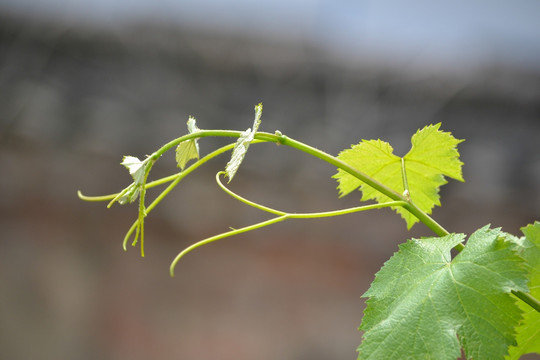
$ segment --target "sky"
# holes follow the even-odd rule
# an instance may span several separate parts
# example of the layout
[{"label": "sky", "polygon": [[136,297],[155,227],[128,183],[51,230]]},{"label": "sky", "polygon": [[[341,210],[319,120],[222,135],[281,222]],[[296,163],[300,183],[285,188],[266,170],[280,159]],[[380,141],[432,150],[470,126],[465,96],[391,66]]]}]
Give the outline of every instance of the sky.
[{"label": "sky", "polygon": [[0,0],[0,8],[25,14],[51,16],[65,20],[117,25],[135,20],[163,21],[202,29],[271,37],[306,43],[314,44],[343,57],[356,57],[374,51],[387,57],[407,57],[414,62],[436,62],[465,65],[494,61],[520,67],[540,69],[540,0],[455,0],[451,1],[427,0],[400,1],[396,0],[228,0],[6,0]]}]

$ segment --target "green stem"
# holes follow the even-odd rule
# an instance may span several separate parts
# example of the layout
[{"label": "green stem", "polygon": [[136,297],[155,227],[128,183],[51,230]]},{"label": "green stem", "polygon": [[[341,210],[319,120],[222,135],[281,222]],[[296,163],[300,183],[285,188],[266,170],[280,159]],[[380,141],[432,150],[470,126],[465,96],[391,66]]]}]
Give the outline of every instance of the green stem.
[{"label": "green stem", "polygon": [[[145,201],[146,189],[145,185],[151,169],[156,161],[155,159],[150,159],[148,164],[145,168],[145,175],[142,184],[139,197],[139,202],[138,225],[138,229],[140,241],[141,257],[144,257],[145,253],[144,252],[144,220],[147,214],[145,206]],[[137,237],[135,237],[134,246],[137,241]]]},{"label": "green stem", "polygon": [[423,211],[407,199],[404,195],[399,193],[376,180],[335,157],[325,152],[283,135],[278,135],[266,133],[258,133],[254,136],[257,139],[277,142],[284,145],[289,146],[309,154],[327,162],[347,172],[371,187],[395,201],[403,201],[408,203],[403,207],[415,216],[429,228],[439,236],[444,236],[450,233]]},{"label": "green stem", "polygon": [[512,290],[511,293],[529,305],[538,312],[540,313],[540,301],[538,300],[528,293],[524,293],[520,291]]},{"label": "green stem", "polygon": [[406,200],[402,195],[373,178],[362,172],[354,168],[348,164],[329,154],[323,151],[283,135],[278,135],[267,133],[257,133],[254,138],[264,140],[280,143],[279,144],[291,147],[318,158],[347,172],[354,176],[366,184],[392,199],[398,201],[404,201]]},{"label": "green stem", "polygon": [[150,156],[155,160],[159,159],[163,154],[172,148],[176,146],[182,142],[193,139],[205,137],[240,137],[242,133],[241,131],[231,130],[201,130],[185,135],[175,139],[164,145]]},{"label": "green stem", "polygon": [[406,172],[405,163],[405,159],[403,158],[401,158],[401,164],[402,176],[402,180],[404,191],[403,195],[406,197],[407,201],[411,202],[410,198],[410,195],[407,177]]}]

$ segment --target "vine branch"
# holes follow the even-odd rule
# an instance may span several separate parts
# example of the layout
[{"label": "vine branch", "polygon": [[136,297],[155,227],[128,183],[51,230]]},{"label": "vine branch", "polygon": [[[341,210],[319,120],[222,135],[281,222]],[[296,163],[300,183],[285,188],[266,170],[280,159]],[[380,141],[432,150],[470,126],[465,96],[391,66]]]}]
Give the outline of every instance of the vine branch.
[{"label": "vine branch", "polygon": [[[264,227],[291,218],[304,218],[342,215],[346,213],[393,206],[401,206],[415,216],[438,236],[444,236],[450,233],[426,213],[415,205],[406,194],[400,194],[382,183],[333,156],[323,151],[286,136],[277,130],[276,133],[255,132],[253,142],[272,142],[291,147],[311,155],[347,172],[369,186],[390,198],[392,201],[386,203],[363,206],[349,209],[319,213],[299,214],[286,213],[257,204],[256,208],[279,216],[265,221],[208,238],[192,245],[178,254],[171,265],[171,275],[174,275],[174,268],[179,260],[187,253],[200,246],[223,238]],[[227,145],[209,154],[181,172],[146,184],[148,175],[153,163],[169,150],[184,141],[205,137],[230,137],[237,138],[242,135],[242,131],[226,130],[200,130],[175,139],[164,145],[146,159],[150,163],[145,169],[145,177],[141,188],[138,218],[131,227],[126,235],[123,244],[124,250],[133,231],[137,230],[133,245],[137,244],[137,237],[140,236],[141,242],[141,255],[144,256],[143,244],[144,236],[144,218],[184,177],[210,159],[233,148],[234,144]],[[147,208],[144,204],[146,189],[163,184],[172,182]],[[86,201],[104,201],[117,199],[127,192],[129,187],[119,193],[102,196],[87,196],[78,191],[79,198]],[[540,302],[529,294],[513,290],[512,293],[535,309],[540,312]],[[232,196],[251,206],[256,204],[238,196],[222,186],[224,190]],[[464,249],[464,244],[458,244],[455,248],[458,252]],[[406,185],[406,176],[404,172],[404,182]],[[218,174],[218,184],[223,185],[219,180]]]}]

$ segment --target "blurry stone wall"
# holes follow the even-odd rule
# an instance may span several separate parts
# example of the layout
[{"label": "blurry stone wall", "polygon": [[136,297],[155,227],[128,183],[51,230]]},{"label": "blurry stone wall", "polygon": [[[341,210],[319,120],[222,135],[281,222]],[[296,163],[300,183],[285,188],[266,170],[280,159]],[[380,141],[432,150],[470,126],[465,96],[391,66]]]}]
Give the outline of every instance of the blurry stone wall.
[{"label": "blurry stone wall", "polygon": [[[311,359],[354,358],[363,305],[360,297],[378,269],[407,237],[431,235],[421,224],[407,232],[403,221],[387,210],[332,219],[286,223],[217,243],[192,253],[178,265],[176,278],[168,278],[168,264],[188,244],[222,231],[265,219],[264,215],[237,203],[218,190],[212,176],[224,167],[227,157],[213,161],[184,182],[147,220],[146,259],[138,258],[138,247],[123,254],[120,244],[136,213],[136,206],[105,208],[105,204],[83,203],[75,197],[78,189],[89,195],[116,192],[129,182],[129,176],[119,164],[123,155],[144,156],[168,141],[187,132],[185,124],[189,115],[196,116],[199,128],[229,128],[243,130],[252,125],[254,104],[264,102],[262,131],[277,130],[334,154],[363,139],[378,138],[391,142],[399,156],[408,152],[410,135],[427,124],[442,122],[442,128],[467,141],[459,145],[464,163],[465,184],[452,181],[441,191],[443,207],[435,209],[434,217],[450,231],[468,233],[488,223],[517,234],[521,226],[540,218],[540,73],[493,64],[464,72],[388,65],[388,61],[353,63],[305,44],[212,33],[164,25],[134,24],[120,28],[100,28],[6,17],[0,19],[0,244],[0,358],[140,359],[157,358],[206,359]],[[288,211],[321,211],[357,205],[360,194],[337,200],[336,183],[330,178],[335,169],[289,149],[267,144],[252,147],[231,187],[248,198]],[[178,171],[170,154],[155,164],[153,178]],[[201,139],[203,154],[225,142],[221,139]]]}]

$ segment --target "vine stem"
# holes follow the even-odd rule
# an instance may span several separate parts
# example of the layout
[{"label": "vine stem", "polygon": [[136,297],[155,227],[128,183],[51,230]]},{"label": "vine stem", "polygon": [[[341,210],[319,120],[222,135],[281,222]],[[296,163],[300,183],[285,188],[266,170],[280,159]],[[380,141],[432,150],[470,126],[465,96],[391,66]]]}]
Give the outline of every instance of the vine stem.
[{"label": "vine stem", "polygon": [[[320,159],[345,171],[354,176],[369,186],[375,189],[395,201],[402,201],[407,203],[404,207],[435,233],[440,236],[444,236],[450,233],[415,205],[409,201],[408,202],[406,197],[373,178],[331,155],[323,151],[299,141],[288,137],[282,134],[279,131],[274,134],[263,132],[258,132],[254,134],[254,139],[266,142],[272,142],[294,148]],[[195,132],[182,136],[171,141],[164,145],[152,154],[148,160],[152,162],[160,158],[166,152],[180,143],[188,140],[205,137],[240,137],[243,132],[234,130],[200,130]],[[100,201],[113,195],[101,197],[88,197],[79,192],[79,197],[84,200]],[[146,169],[148,174],[150,167]]]},{"label": "vine stem", "polygon": [[[416,217],[436,234],[439,236],[445,236],[450,233],[423,211],[403,195],[388,187],[382,183],[333,156],[323,151],[299,141],[288,137],[277,130],[275,134],[260,132],[255,133],[254,139],[265,142],[272,142],[291,147],[311,155],[339,168],[354,176],[369,186],[387,196],[394,201],[400,201],[405,202],[404,208]],[[161,147],[151,155],[149,161],[154,161],[158,159],[166,152],[180,143],[189,140],[204,137],[240,137],[243,132],[234,130],[200,130],[195,132],[182,136],[171,141]],[[96,201],[100,201],[113,195],[101,197],[88,197],[79,192],[79,197],[84,200]],[[465,247],[459,243],[455,248],[458,252]]]},{"label": "vine stem", "polygon": [[521,300],[526,303],[538,312],[540,313],[540,301],[538,300],[528,293],[520,292],[522,291],[511,290],[511,293],[515,296]]}]

